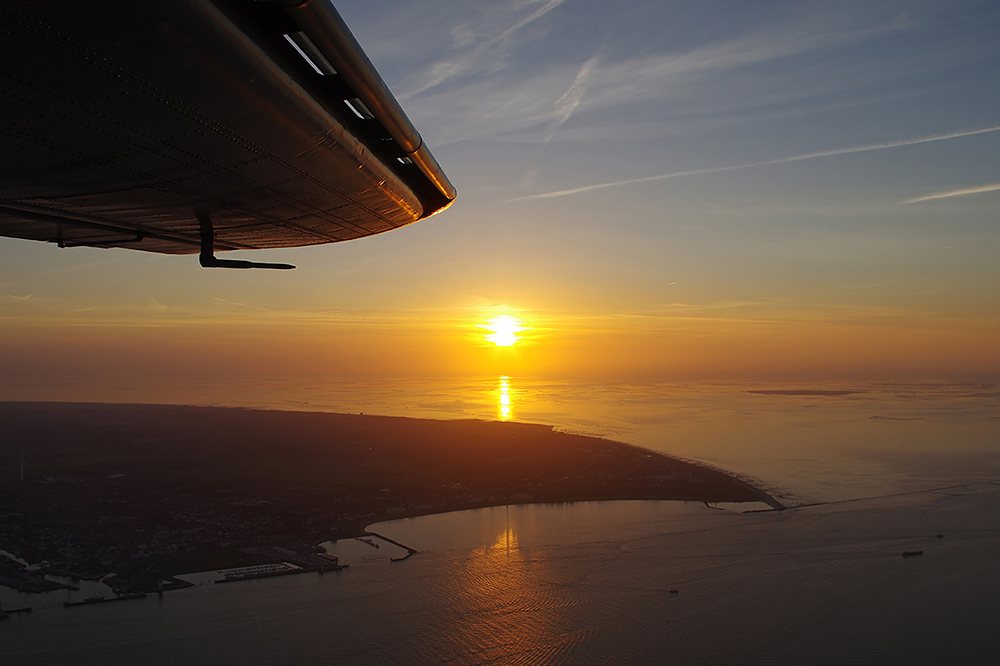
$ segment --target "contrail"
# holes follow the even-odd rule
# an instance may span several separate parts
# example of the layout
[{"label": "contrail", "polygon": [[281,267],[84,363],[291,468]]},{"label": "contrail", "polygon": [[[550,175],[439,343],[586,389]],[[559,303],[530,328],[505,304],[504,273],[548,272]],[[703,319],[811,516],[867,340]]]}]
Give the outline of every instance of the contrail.
[{"label": "contrail", "polygon": [[555,101],[553,116],[548,131],[532,152],[522,180],[522,189],[526,189],[536,173],[534,166],[535,161],[563,124],[567,122],[581,102],[587,88],[587,83],[600,61],[599,51],[581,66],[573,82],[563,95]]},{"label": "contrail", "polygon": [[570,117],[579,105],[587,89],[587,83],[600,61],[599,52],[586,61],[578,71],[574,81],[564,94],[557,99],[554,105],[555,111],[555,121],[542,143],[546,144],[551,140],[555,133]]},{"label": "contrail", "polygon": [[[674,172],[625,180],[615,181],[515,198],[507,201],[511,202],[562,197],[594,190],[686,176],[720,172],[794,162],[832,156],[874,151],[951,139],[999,131],[1000,125],[994,127],[906,139],[882,143],[848,147],[814,152],[759,162],[703,169]],[[929,198],[936,198],[943,195],[936,195]],[[945,196],[952,196],[946,192]],[[972,193],[964,191],[959,193]]]},{"label": "contrail", "polygon": [[421,93],[467,72],[475,66],[475,60],[481,56],[489,49],[503,41],[522,28],[545,15],[566,1],[564,0],[551,0],[534,12],[472,50],[461,62],[438,62],[432,68],[433,76],[432,80],[418,87],[399,96],[401,100],[405,101]]},{"label": "contrail", "polygon": [[909,204],[931,200],[994,191],[1000,190],[1000,183],[986,185],[966,188],[943,192],[934,193],[902,201],[901,204]]}]

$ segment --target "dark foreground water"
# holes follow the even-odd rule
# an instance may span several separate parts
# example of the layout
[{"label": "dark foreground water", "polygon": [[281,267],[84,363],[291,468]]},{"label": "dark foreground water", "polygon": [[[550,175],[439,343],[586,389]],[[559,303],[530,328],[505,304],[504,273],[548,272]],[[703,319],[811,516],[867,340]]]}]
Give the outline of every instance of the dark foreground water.
[{"label": "dark foreground water", "polygon": [[[422,551],[404,562],[389,563],[395,549],[352,542],[344,548],[358,550],[350,570],[198,587],[137,601],[69,609],[54,607],[3,624],[0,634],[4,664],[177,664],[181,663],[298,664],[879,664],[996,663],[1000,650],[1000,487],[986,484],[970,488],[773,513],[743,514],[692,503],[626,502],[502,507],[382,523],[373,529]],[[924,555],[904,558],[902,552],[917,550]]]},{"label": "dark foreground water", "polygon": [[1000,664],[1000,496],[1000,395],[980,387],[924,385],[852,389],[840,394],[762,394],[743,389],[664,388],[607,390],[600,396],[578,395],[576,403],[558,402],[553,389],[527,396],[512,390],[514,409],[547,409],[566,428],[623,434],[621,438],[743,471],[787,492],[791,503],[831,502],[780,512],[741,514],[743,507],[667,502],[623,502],[503,507],[386,522],[370,528],[421,551],[404,562],[390,563],[404,552],[383,542],[379,549],[352,539],[329,547],[352,565],[347,571],[214,585],[215,573],[191,577],[199,586],[137,601],[64,609],[61,601],[92,592],[22,595],[0,587],[3,606],[33,605],[37,612],[0,623],[0,664],[147,664],[212,663],[263,664]]}]

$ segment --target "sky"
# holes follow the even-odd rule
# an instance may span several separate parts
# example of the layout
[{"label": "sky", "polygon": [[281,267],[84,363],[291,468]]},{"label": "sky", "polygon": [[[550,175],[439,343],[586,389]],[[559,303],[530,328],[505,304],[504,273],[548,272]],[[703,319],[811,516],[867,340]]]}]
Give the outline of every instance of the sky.
[{"label": "sky", "polygon": [[[990,2],[777,2],[527,0],[343,0],[336,6],[459,191],[455,205],[437,216],[389,233],[346,243],[246,254],[249,259],[297,264],[292,272],[199,269],[196,258],[0,239],[0,367],[10,381],[151,381],[218,376],[249,380],[278,377],[365,378],[514,376],[603,381],[921,379],[1000,382],[1000,86],[1000,6]],[[517,317],[526,329],[511,348],[492,345],[479,325],[498,313]]]}]

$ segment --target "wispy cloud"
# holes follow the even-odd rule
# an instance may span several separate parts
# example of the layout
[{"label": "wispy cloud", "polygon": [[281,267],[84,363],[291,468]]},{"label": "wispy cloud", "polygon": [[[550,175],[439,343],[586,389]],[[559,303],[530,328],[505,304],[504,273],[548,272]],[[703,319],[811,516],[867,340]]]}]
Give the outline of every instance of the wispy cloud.
[{"label": "wispy cloud", "polygon": [[577,72],[573,82],[563,95],[555,101],[553,115],[553,122],[543,143],[547,142],[554,134],[570,117],[580,104],[587,89],[588,82],[600,62],[600,54],[595,54],[584,63]]},{"label": "wispy cloud", "polygon": [[539,143],[532,155],[522,183],[522,187],[528,187],[533,179],[535,174],[533,162],[552,139],[560,127],[567,122],[574,112],[579,106],[588,87],[588,82],[600,61],[599,53],[591,57],[581,66],[568,89],[554,102],[552,114],[547,133]]},{"label": "wispy cloud", "polygon": [[1000,190],[1000,183],[970,187],[955,190],[933,193],[902,201],[901,204],[909,204],[932,200],[996,191]]},{"label": "wispy cloud", "polygon": [[[958,138],[999,131],[1000,126],[899,140],[894,141],[818,151],[764,161],[693,170],[681,171],[623,180],[614,181],[514,198],[510,202],[553,198],[567,196],[601,189],[688,176],[789,163],[834,156],[875,151]],[[987,191],[1000,188],[1000,184],[929,196],[908,201],[903,203],[911,203],[928,199]]]},{"label": "wispy cloud", "polygon": [[238,302],[224,299],[217,297],[211,297],[216,301],[245,308],[257,310],[269,311],[268,308]]},{"label": "wispy cloud", "polygon": [[[602,36],[601,57],[588,60],[581,70],[580,60],[588,57],[570,30],[553,21],[545,21],[546,39],[536,29],[512,39],[512,29],[525,25],[526,18],[501,31],[494,15],[481,19],[488,29],[475,28],[479,38],[463,38],[461,52],[439,59],[408,79],[416,83],[400,100],[422,93],[409,110],[434,146],[483,137],[533,143],[552,141],[552,123],[561,110],[581,119],[566,132],[559,131],[559,140],[613,136],[620,140],[622,127],[634,125],[645,141],[655,134],[691,131],[692,126],[720,124],[738,117],[811,110],[817,105],[841,104],[859,89],[880,88],[882,70],[868,67],[861,76],[838,77],[817,65],[813,76],[790,87],[770,86],[766,68],[785,59],[847,47],[905,29],[906,25],[895,19],[864,26],[795,21],[758,30],[749,27],[741,34],[724,35],[703,44],[695,40],[666,44],[669,50],[637,49],[612,28]],[[533,21],[558,6],[550,1],[532,13]],[[551,58],[550,51],[557,46],[570,57]],[[664,100],[654,113],[648,102]],[[453,85],[429,89],[461,76]],[[502,12],[510,20],[511,8]]]},{"label": "wispy cloud", "polygon": [[482,67],[488,59],[488,54],[496,47],[503,44],[518,31],[547,14],[566,0],[549,0],[540,8],[477,45],[469,51],[456,58],[433,63],[424,76],[422,82],[398,97],[404,101],[441,84]]}]

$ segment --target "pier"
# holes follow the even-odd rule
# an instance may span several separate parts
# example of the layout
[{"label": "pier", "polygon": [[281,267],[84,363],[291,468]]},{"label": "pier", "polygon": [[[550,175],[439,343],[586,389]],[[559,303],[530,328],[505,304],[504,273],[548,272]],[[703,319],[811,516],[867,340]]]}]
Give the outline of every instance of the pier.
[{"label": "pier", "polygon": [[411,556],[418,553],[418,551],[390,538],[366,529],[366,534],[380,539],[394,545],[407,551],[405,556],[397,558],[390,558],[390,562],[397,562],[405,560]]},{"label": "pier", "polygon": [[9,619],[12,614],[32,613],[32,608],[28,607],[12,609],[4,609],[0,605],[0,621]]},{"label": "pier", "polygon": [[62,605],[66,608],[78,606],[99,604],[100,603],[106,603],[129,600],[147,598],[147,593],[128,593],[119,595],[115,597],[107,597],[97,596],[89,597],[81,601],[64,601]]}]

